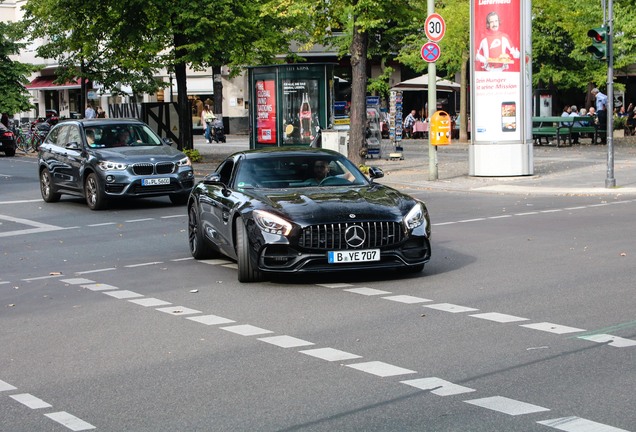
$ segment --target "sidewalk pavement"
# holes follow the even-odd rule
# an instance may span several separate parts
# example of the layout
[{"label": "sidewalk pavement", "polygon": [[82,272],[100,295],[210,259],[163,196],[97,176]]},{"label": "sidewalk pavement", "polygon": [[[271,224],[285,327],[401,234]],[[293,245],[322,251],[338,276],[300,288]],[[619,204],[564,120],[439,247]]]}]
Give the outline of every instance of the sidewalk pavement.
[{"label": "sidewalk pavement", "polygon": [[[404,160],[386,160],[392,146],[387,140],[383,146],[383,157],[366,159],[366,165],[381,167],[386,176],[378,182],[400,188],[415,188],[419,189],[526,195],[581,196],[589,195],[618,197],[625,196],[636,196],[636,144],[627,138],[616,138],[614,142],[613,177],[609,177],[607,145],[582,144],[569,147],[534,146],[534,174],[527,176],[499,177],[483,177],[469,176],[469,143],[455,142],[448,146],[439,146],[437,152],[437,179],[429,179],[428,140],[409,139],[403,141]],[[228,135],[227,144],[206,144],[203,137],[195,136],[194,147],[203,156],[203,162],[195,164],[195,171],[198,177],[212,172],[220,161],[233,152],[249,149],[249,138],[245,135]],[[607,178],[615,179],[616,187],[610,188],[605,187]]]}]

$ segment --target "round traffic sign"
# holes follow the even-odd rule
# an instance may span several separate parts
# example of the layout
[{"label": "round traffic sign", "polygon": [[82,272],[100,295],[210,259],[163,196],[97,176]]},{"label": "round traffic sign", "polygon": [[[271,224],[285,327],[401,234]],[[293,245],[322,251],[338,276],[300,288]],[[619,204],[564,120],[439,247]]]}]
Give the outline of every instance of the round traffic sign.
[{"label": "round traffic sign", "polygon": [[427,62],[433,62],[437,61],[440,56],[441,52],[440,47],[436,43],[432,42],[428,42],[422,46],[421,51],[421,57]]},{"label": "round traffic sign", "polygon": [[428,16],[425,22],[425,29],[426,35],[429,40],[433,42],[439,42],[443,37],[445,33],[446,28],[444,19],[437,13],[433,13]]}]

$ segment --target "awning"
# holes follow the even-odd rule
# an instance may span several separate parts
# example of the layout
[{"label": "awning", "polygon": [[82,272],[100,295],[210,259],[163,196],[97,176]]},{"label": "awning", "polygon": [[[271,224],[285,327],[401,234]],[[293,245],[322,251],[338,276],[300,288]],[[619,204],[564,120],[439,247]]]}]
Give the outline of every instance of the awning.
[{"label": "awning", "polygon": [[26,90],[52,90],[75,89],[80,89],[81,87],[79,78],[73,81],[68,81],[63,84],[54,84],[56,77],[52,76],[40,76],[32,80],[30,84],[26,85]]},{"label": "awning", "polygon": [[[391,90],[405,90],[426,91],[428,88],[428,75],[426,74],[421,76],[408,80],[399,83],[392,87]],[[459,83],[454,82],[440,78],[441,77],[436,77],[436,90],[441,91],[459,91],[460,87],[461,87]]]}]

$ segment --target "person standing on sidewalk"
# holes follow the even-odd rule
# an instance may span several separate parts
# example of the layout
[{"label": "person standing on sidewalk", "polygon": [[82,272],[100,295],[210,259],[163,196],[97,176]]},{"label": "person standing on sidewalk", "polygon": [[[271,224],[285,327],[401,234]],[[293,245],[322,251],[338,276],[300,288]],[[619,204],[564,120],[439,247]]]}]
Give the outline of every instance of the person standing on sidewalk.
[{"label": "person standing on sidewalk", "polygon": [[213,122],[215,118],[216,118],[209,105],[205,105],[203,110],[201,114],[201,118],[203,122],[204,128],[204,133],[207,144],[210,144],[212,139],[211,134]]},{"label": "person standing on sidewalk", "polygon": [[608,100],[608,96],[600,92],[598,88],[593,88],[595,89],[592,89],[591,93],[595,98],[595,108],[598,114],[599,111],[604,110],[607,104]]},{"label": "person standing on sidewalk", "polygon": [[406,117],[404,120],[403,125],[406,137],[408,138],[412,138],[413,136],[413,127],[415,123],[416,119],[415,117],[416,113],[416,110],[411,110],[411,111]]}]

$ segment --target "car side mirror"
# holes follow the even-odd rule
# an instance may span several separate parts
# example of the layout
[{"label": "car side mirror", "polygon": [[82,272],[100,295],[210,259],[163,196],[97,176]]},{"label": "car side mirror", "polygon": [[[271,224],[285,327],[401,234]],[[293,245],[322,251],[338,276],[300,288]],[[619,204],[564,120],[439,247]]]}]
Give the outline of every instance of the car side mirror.
[{"label": "car side mirror", "polygon": [[222,186],[222,194],[227,197],[231,194],[231,193],[226,184],[222,181],[220,173],[215,172],[205,176],[202,182],[207,185],[211,185]]},{"label": "car side mirror", "polygon": [[162,140],[164,144],[175,148],[178,148],[178,145],[170,138],[166,137],[162,139]]},{"label": "car side mirror", "polygon": [[66,149],[71,150],[81,150],[81,146],[79,142],[73,141],[75,142],[69,142],[65,147]]},{"label": "car side mirror", "polygon": [[384,173],[382,169],[378,167],[369,167],[368,174],[369,172],[369,178],[374,179],[378,179],[384,177]]}]

